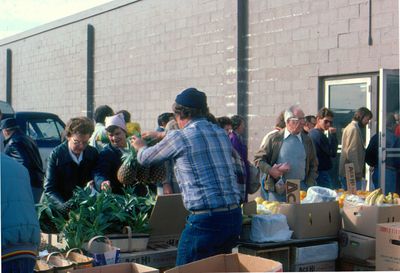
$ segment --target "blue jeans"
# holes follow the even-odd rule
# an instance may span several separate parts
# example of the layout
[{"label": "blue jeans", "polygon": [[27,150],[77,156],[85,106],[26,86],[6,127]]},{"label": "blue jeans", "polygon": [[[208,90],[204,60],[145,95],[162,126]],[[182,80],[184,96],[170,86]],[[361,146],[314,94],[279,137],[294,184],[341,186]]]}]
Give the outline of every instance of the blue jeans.
[{"label": "blue jeans", "polygon": [[32,273],[36,262],[34,258],[20,257],[22,258],[18,258],[4,262],[2,262],[2,272],[5,273]]},{"label": "blue jeans", "polygon": [[232,252],[232,248],[236,246],[241,231],[242,219],[242,215],[240,207],[230,211],[222,212],[215,212],[200,214],[192,214],[188,216],[185,228],[182,233],[178,245],[176,265],[178,266],[219,254],[226,254]]},{"label": "blue jeans", "polygon": [[318,171],[318,176],[316,180],[317,184],[317,186],[324,187],[331,189],[332,189],[332,179],[329,173],[329,171],[324,171],[320,170],[322,171]]}]

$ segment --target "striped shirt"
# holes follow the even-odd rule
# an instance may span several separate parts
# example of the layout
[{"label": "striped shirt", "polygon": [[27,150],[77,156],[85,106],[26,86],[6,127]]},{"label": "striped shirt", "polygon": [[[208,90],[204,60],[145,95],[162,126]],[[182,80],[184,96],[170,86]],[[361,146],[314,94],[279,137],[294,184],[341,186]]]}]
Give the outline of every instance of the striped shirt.
[{"label": "striped shirt", "polygon": [[181,189],[185,206],[189,210],[200,210],[224,207],[234,204],[239,204],[240,198],[240,194],[237,183],[237,179],[235,165],[232,158],[233,148],[224,130],[216,125],[211,123],[204,119],[196,119],[191,121],[181,130],[173,130],[168,132],[164,139],[154,146],[141,148],[138,152],[137,159],[140,164],[147,165],[159,162],[164,161],[170,158],[174,160],[176,177]]}]

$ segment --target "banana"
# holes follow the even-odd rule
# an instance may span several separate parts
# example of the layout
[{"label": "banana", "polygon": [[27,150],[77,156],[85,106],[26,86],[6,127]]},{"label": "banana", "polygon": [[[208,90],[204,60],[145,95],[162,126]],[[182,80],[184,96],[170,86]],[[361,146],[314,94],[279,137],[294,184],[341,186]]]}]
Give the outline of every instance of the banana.
[{"label": "banana", "polygon": [[376,202],[376,198],[377,200],[378,196],[382,194],[382,190],[379,188],[371,198],[370,203],[370,205],[374,205]]},{"label": "banana", "polygon": [[381,189],[379,188],[375,190],[370,193],[366,198],[364,203],[367,205],[371,205],[375,203],[370,201],[372,201],[372,200],[376,201],[375,200],[377,196],[375,196],[379,193],[381,193]]},{"label": "banana", "polygon": [[383,204],[383,199],[384,201],[385,195],[383,194],[379,194],[376,199],[375,202],[376,205],[379,205]]},{"label": "banana", "polygon": [[386,197],[386,203],[391,204],[393,204],[393,200],[394,202],[393,198],[393,194],[390,192],[389,192]]}]

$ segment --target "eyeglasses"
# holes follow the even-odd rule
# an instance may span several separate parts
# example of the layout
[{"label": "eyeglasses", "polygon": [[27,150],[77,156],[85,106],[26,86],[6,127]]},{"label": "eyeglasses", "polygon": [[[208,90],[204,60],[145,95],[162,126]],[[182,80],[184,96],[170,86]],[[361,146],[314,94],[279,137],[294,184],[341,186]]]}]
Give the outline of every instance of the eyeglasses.
[{"label": "eyeglasses", "polygon": [[86,146],[87,146],[89,142],[88,140],[86,141],[80,141],[76,139],[72,138],[72,143],[77,146],[79,145]]},{"label": "eyeglasses", "polygon": [[332,120],[323,120],[324,122],[324,124],[331,124],[332,126],[333,122]]},{"label": "eyeglasses", "polygon": [[292,117],[294,118],[289,118],[288,120],[293,122],[294,123],[298,123],[303,121],[306,119],[303,117],[299,117],[301,118]]}]

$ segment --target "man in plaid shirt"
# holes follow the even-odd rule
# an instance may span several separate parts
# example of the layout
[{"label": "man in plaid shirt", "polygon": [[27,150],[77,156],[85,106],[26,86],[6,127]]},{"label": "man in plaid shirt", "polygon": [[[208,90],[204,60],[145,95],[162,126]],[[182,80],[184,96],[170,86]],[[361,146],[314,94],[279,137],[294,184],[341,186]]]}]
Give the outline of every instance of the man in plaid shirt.
[{"label": "man in plaid shirt", "polygon": [[156,146],[147,147],[142,139],[133,136],[131,143],[138,151],[137,158],[138,162],[144,166],[171,159],[175,162],[176,177],[182,192],[185,207],[191,212],[181,236],[178,247],[177,265],[181,265],[218,254],[230,253],[237,242],[241,229],[242,214],[239,204],[241,200],[240,191],[238,187],[238,175],[244,170],[237,170],[233,157],[233,148],[224,130],[217,125],[208,122],[205,118],[208,112],[207,99],[205,93],[190,87],[177,96],[173,108],[176,120],[181,130],[175,130],[167,132],[154,132],[144,133],[143,137],[163,138]]}]

